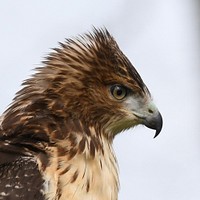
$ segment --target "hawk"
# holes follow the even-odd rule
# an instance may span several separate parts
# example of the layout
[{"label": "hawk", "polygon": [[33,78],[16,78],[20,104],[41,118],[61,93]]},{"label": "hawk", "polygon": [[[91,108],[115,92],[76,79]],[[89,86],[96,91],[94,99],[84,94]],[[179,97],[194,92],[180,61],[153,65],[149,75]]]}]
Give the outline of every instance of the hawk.
[{"label": "hawk", "polygon": [[118,200],[119,183],[116,158],[112,146],[113,140],[119,132],[141,124],[156,130],[155,137],[160,133],[162,126],[162,117],[154,104],[150,93],[137,71],[119,48],[115,40],[105,28],[101,29],[94,28],[92,33],[87,33],[72,39],[67,39],[51,52],[44,60],[42,66],[36,69],[36,73],[22,84],[23,88],[17,93],[12,103],[0,118],[0,200]]}]

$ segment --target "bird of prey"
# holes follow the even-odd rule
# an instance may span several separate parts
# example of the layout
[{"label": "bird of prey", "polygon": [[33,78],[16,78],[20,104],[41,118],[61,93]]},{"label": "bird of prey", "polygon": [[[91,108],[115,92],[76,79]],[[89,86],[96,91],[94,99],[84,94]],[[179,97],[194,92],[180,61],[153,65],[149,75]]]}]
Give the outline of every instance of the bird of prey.
[{"label": "bird of prey", "polygon": [[72,39],[67,39],[51,52],[42,63],[41,67],[37,68],[35,74],[23,82],[23,88],[17,93],[12,103],[0,118],[0,200],[117,200],[119,187],[117,163],[112,145],[114,137],[120,132],[140,124],[156,130],[155,137],[160,133],[162,126],[162,117],[152,100],[152,96],[138,73],[126,56],[122,53],[113,37],[105,28],[101,29],[94,28],[92,32],[80,35]]}]

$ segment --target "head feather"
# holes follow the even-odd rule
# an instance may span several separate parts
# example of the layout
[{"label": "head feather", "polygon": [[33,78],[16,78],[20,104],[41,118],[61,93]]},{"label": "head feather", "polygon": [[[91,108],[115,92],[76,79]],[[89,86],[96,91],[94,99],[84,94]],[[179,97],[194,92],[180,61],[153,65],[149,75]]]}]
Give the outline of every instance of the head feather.
[{"label": "head feather", "polygon": [[[2,125],[9,135],[13,130],[25,127],[32,127],[36,119],[47,124],[45,132],[48,132],[53,125],[49,121],[63,118],[65,122],[70,120],[75,121],[79,120],[86,126],[94,126],[98,130],[104,129],[112,123],[111,120],[116,121],[123,118],[124,113],[120,112],[119,106],[116,102],[109,98],[108,86],[118,83],[124,85],[141,94],[145,93],[147,89],[140,76],[126,56],[122,53],[114,39],[106,29],[98,29],[94,28],[93,32],[85,34],[73,39],[66,39],[65,43],[60,43],[60,47],[55,49],[46,59],[43,63],[43,67],[37,69],[37,73],[23,83],[24,88],[18,92],[11,106],[6,112]],[[36,126],[38,133],[41,126]]]}]

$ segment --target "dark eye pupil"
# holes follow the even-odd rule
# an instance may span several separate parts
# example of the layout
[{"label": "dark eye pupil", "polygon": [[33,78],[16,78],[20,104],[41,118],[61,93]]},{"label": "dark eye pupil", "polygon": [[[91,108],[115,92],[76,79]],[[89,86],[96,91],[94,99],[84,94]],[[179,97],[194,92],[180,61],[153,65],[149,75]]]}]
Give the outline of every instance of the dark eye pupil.
[{"label": "dark eye pupil", "polygon": [[117,95],[120,96],[122,95],[122,91],[119,87],[117,90]]}]

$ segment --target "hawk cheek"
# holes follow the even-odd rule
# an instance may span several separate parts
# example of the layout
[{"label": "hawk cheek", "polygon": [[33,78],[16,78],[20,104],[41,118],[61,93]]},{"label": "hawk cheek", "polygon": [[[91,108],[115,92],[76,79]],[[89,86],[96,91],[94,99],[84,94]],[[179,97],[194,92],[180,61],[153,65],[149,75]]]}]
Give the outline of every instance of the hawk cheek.
[{"label": "hawk cheek", "polygon": [[129,98],[125,101],[126,110],[127,109],[133,114],[134,118],[136,117],[138,121],[138,124],[142,124],[151,129],[157,130],[156,131],[154,138],[159,135],[159,134],[161,131],[163,122],[162,117],[157,107],[156,107],[151,99],[148,100],[148,96],[146,96],[147,100],[143,101],[145,100],[142,98],[136,98],[133,96]]}]

